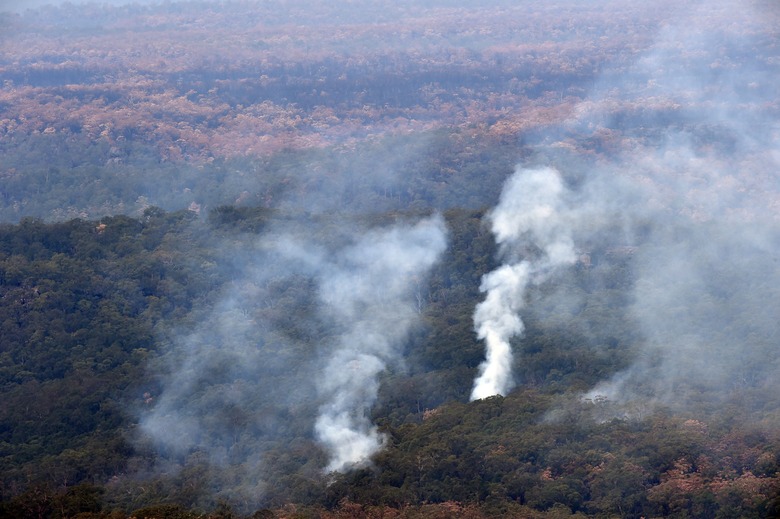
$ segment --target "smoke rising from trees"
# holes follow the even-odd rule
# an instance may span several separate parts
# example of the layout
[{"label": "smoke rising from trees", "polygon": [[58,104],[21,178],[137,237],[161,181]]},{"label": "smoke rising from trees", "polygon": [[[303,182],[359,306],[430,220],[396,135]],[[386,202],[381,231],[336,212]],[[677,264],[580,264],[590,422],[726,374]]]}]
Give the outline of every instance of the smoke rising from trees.
[{"label": "smoke rising from trees", "polygon": [[[503,265],[483,278],[481,288],[486,298],[474,310],[474,327],[486,346],[486,358],[473,385],[472,400],[510,392],[515,383],[513,350],[523,349],[514,339],[524,333],[523,313],[544,321],[550,300],[567,300],[569,307],[586,307],[584,302],[560,289],[548,294],[541,289],[576,264],[578,251],[591,254],[598,269],[599,256],[626,255],[631,269],[625,317],[640,338],[630,353],[631,365],[588,391],[586,397],[606,396],[613,403],[686,407],[703,390],[723,401],[744,397],[746,390],[770,395],[778,386],[771,375],[778,370],[776,309],[764,302],[777,300],[777,212],[778,130],[771,118],[762,115],[761,105],[772,101],[772,76],[759,68],[741,69],[734,59],[757,43],[748,36],[727,38],[723,59],[704,68],[687,65],[714,40],[695,28],[704,12],[693,9],[664,28],[656,44],[627,70],[606,71],[588,98],[575,105],[570,120],[540,137],[536,156],[512,175],[489,218]],[[443,247],[443,224],[434,218],[415,226],[337,234],[340,245],[317,243],[316,235],[326,226],[316,224],[306,231],[277,224],[256,246],[255,257],[244,262],[235,288],[226,293],[222,305],[189,335],[172,338],[172,375],[142,426],[183,466],[190,451],[210,452],[210,466],[243,467],[237,483],[217,485],[236,496],[258,492],[267,477],[262,459],[269,443],[288,434],[286,409],[309,419],[313,439],[327,450],[326,459],[313,459],[309,472],[346,470],[364,464],[384,443],[368,412],[377,397],[380,373],[401,358],[399,350],[414,321],[414,273],[423,276]],[[257,319],[255,309],[272,283],[290,284],[290,298],[317,316],[296,326],[303,339],[280,329],[278,317]],[[282,201],[279,205],[328,213],[349,200],[358,178],[379,194],[382,180],[366,179],[361,170],[334,189]],[[577,162],[563,150],[590,152],[590,137],[608,149],[610,129],[619,129],[623,139],[604,160]],[[640,137],[623,127],[616,114],[640,118],[644,102],[653,107],[648,125],[659,130]],[[323,337],[305,361],[293,353],[313,337]],[[759,17],[745,7],[732,18],[758,23]],[[395,177],[391,191],[405,180]],[[336,171],[353,170],[340,163]],[[293,293],[302,286],[311,293]]]},{"label": "smoke rising from trees", "polygon": [[[162,330],[159,339],[165,346],[165,366],[158,367],[161,388],[149,409],[141,411],[141,436],[150,439],[163,460],[155,470],[163,472],[202,470],[206,475],[204,495],[228,496],[231,501],[261,502],[269,479],[281,485],[288,476],[318,478],[321,471],[344,471],[370,463],[370,457],[383,446],[384,437],[372,422],[370,412],[379,392],[379,377],[387,368],[403,369],[402,353],[407,335],[417,323],[421,309],[417,292],[424,287],[428,271],[447,247],[446,226],[440,215],[393,220],[366,228],[347,214],[333,214],[342,198],[317,191],[309,207],[322,212],[296,217],[271,217],[264,232],[222,244],[224,266],[233,279],[212,309],[200,312],[199,323],[186,330]],[[309,428],[310,443],[304,447],[309,462],[303,467],[282,466],[267,459],[269,452],[294,435],[290,423]],[[394,171],[371,179],[391,186],[397,179]],[[285,216],[292,202],[280,200]],[[296,200],[295,205],[306,205],[306,200]]]},{"label": "smoke rising from trees", "polygon": [[[6,55],[0,112],[4,217],[82,218],[53,228],[31,220],[6,231],[2,255],[3,336],[15,346],[3,373],[11,389],[7,414],[22,417],[7,464],[30,449],[26,467],[68,465],[68,474],[96,478],[75,460],[71,443],[44,445],[26,412],[30,396],[55,394],[92,373],[95,386],[117,375],[139,425],[112,415],[91,423],[93,400],[70,425],[79,435],[97,422],[137,436],[133,455],[118,441],[112,451],[127,467],[105,455],[104,478],[125,506],[175,497],[206,510],[222,498],[250,513],[256,507],[368,497],[382,503],[485,500],[485,493],[547,509],[565,498],[572,510],[619,516],[606,503],[582,505],[633,471],[636,495],[695,475],[691,468],[671,474],[677,463],[705,467],[688,452],[671,449],[651,462],[627,441],[632,418],[653,437],[670,438],[658,420],[669,410],[733,435],[725,415],[776,427],[780,414],[778,297],[780,293],[780,143],[776,5],[766,0],[699,2],[564,2],[527,4],[448,2],[425,5],[406,2],[380,10],[352,3],[160,2],[158,7],[112,9],[108,1],[4,16]],[[570,438],[567,426],[530,434],[541,413],[560,416],[576,408],[579,429],[599,453],[561,457],[527,438]],[[735,467],[711,469],[709,480],[739,484],[737,476],[770,477],[734,457]],[[92,279],[57,280],[73,256],[100,274]],[[68,330],[76,309],[108,325],[92,337],[92,320]],[[30,378],[56,364],[55,383],[38,391]],[[23,317],[55,305],[62,316],[24,323]],[[139,219],[87,219],[134,209]],[[445,211],[454,245],[445,253],[448,233],[436,210]],[[0,2],[20,12],[43,2]],[[53,287],[69,296],[61,301],[46,294]],[[764,455],[779,459],[763,439]]]},{"label": "smoke rising from trees", "polygon": [[[486,293],[485,300],[476,307],[474,321],[478,336],[486,344],[486,360],[480,366],[480,373],[474,383],[471,399],[475,400],[498,394],[505,395],[512,387],[512,350],[509,342],[512,337],[521,334],[524,328],[518,312],[523,308],[526,288],[529,283],[538,283],[547,277],[557,266],[574,263],[575,254],[564,204],[565,188],[558,173],[551,168],[533,170],[518,170],[507,182],[499,203],[489,216],[500,254],[510,262],[483,277],[480,290]],[[524,252],[524,260],[517,257]],[[539,251],[531,251],[534,246]]]},{"label": "smoke rising from trees", "polygon": [[342,330],[317,385],[324,399],[315,427],[319,439],[327,448],[330,455],[329,470],[340,471],[364,463],[382,446],[383,438],[370,421],[368,413],[377,396],[379,375],[385,368],[388,361],[398,362],[403,341],[416,316],[413,289],[446,248],[446,234],[442,217],[433,217],[410,227],[395,227],[367,233],[353,245],[341,251],[335,269],[328,269],[320,284],[320,297],[327,312]]},{"label": "smoke rising from trees", "polygon": [[[477,307],[474,318],[478,337],[486,341],[487,355],[474,386],[471,399],[506,393],[513,387],[511,338],[524,332],[523,313],[545,321],[562,308],[584,308],[588,303],[561,289],[539,289],[555,268],[575,265],[575,248],[597,263],[607,257],[622,258],[632,269],[625,319],[640,338],[631,354],[634,364],[587,392],[588,399],[606,397],[610,402],[651,407],[659,404],[681,410],[696,402],[696,394],[707,394],[718,402],[734,401],[752,392],[771,393],[780,356],[772,343],[779,330],[774,306],[765,303],[777,300],[779,239],[778,228],[778,126],[761,107],[773,104],[776,93],[767,70],[752,64],[742,67],[733,60],[762,43],[747,33],[713,34],[703,29],[712,16],[726,17],[757,28],[763,24],[760,5],[740,6],[724,3],[715,11],[695,4],[678,11],[660,31],[656,42],[624,72],[606,70],[588,97],[572,110],[572,119],[544,136],[535,161],[541,169],[520,169],[508,181],[489,219],[504,265],[484,277],[481,289],[487,296]],[[669,105],[674,117],[649,121],[658,130],[654,137],[623,141],[609,161],[589,162],[566,153],[584,133],[600,138],[614,130],[624,131],[613,107],[643,101]],[[704,67],[692,58],[716,44],[722,47],[724,56]],[[559,179],[548,166],[552,164],[562,173]],[[531,297],[536,307],[527,306]]]}]

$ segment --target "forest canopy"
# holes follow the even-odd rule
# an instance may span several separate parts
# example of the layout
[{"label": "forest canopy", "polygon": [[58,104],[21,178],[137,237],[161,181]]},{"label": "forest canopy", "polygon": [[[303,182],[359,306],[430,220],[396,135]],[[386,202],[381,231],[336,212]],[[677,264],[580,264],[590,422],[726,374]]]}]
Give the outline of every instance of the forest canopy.
[{"label": "forest canopy", "polygon": [[770,1],[730,2],[531,1],[332,2],[202,1],[0,3],[0,434],[0,517],[92,518],[299,517],[772,517],[780,514],[780,350],[777,345],[780,274],[778,39],[780,12]]}]

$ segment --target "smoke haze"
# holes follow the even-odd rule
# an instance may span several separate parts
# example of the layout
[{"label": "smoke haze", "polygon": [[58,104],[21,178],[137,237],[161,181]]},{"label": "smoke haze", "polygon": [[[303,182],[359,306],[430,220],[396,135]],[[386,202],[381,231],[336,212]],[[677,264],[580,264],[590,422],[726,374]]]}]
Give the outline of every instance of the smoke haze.
[{"label": "smoke haze", "polygon": [[[763,40],[751,38],[750,31],[711,33],[713,18],[733,21],[735,26],[759,28],[773,18],[757,4],[739,5],[729,2],[686,9],[662,30],[656,43],[620,81],[609,80],[610,73],[595,88],[589,99],[578,107],[568,127],[580,131],[588,127],[596,134],[622,124],[602,113],[602,109],[622,103],[665,103],[679,113],[671,122],[655,121],[658,137],[622,143],[624,150],[607,163],[589,165],[577,199],[582,208],[589,205],[601,231],[584,236],[581,221],[571,229],[576,242],[610,244],[630,259],[633,281],[626,317],[642,337],[634,352],[634,364],[588,392],[587,398],[605,397],[618,405],[665,406],[682,411],[695,404],[721,405],[732,402],[758,412],[767,403],[766,395],[777,393],[778,348],[777,287],[780,282],[778,212],[780,130],[775,119],[764,110],[775,102],[778,91],[772,80],[773,65],[740,64],[741,56],[749,56]],[[717,45],[721,49],[719,58],[704,68],[692,58]],[[621,222],[618,233],[606,225],[617,210]],[[621,183],[605,182],[604,178],[622,178]],[[566,169],[566,159],[560,159],[558,168]]]},{"label": "smoke haze", "polygon": [[[105,171],[126,181],[125,191],[154,205],[175,191],[175,208],[232,202],[233,211],[260,204],[264,221],[246,235],[233,221],[212,247],[220,252],[198,267],[205,277],[227,279],[220,293],[187,295],[189,317],[157,332],[161,363],[150,367],[156,379],[139,410],[138,446],[152,445],[156,465],[143,468],[153,475],[184,473],[206,508],[222,498],[247,510],[265,504],[263,495],[289,496],[299,480],[321,481],[323,474],[367,467],[389,440],[374,415],[385,373],[404,372],[406,341],[423,321],[427,277],[446,251],[448,230],[434,209],[451,209],[465,220],[487,200],[497,204],[487,215],[500,267],[485,260],[489,247],[464,246],[468,250],[442,275],[436,301],[443,332],[416,357],[415,380],[427,379],[399,397],[393,424],[424,419],[426,402],[413,413],[414,391],[450,383],[443,397],[429,399],[431,407],[470,393],[470,400],[509,394],[517,386],[543,385],[550,372],[580,369],[573,363],[544,369],[535,381],[520,376],[532,326],[574,332],[567,338],[597,358],[621,348],[621,358],[578,378],[580,386],[545,386],[542,392],[570,391],[610,408],[602,418],[637,416],[657,406],[683,413],[702,408],[737,408],[755,418],[780,421],[780,61],[777,57],[778,7],[772,2],[654,2],[638,11],[629,37],[620,23],[603,23],[609,8],[577,18],[584,2],[565,1],[559,19],[557,4],[533,2],[527,6],[541,22],[519,25],[525,13],[506,9],[482,20],[476,29],[450,2],[405,26],[375,23],[371,7],[359,16],[361,41],[388,52],[356,51],[350,8],[307,21],[305,2],[268,23],[266,11],[239,31],[226,21],[218,31],[198,25],[210,17],[187,6],[159,15],[159,34],[145,31],[142,16],[125,35],[126,52],[164,32],[166,25],[196,28],[180,49],[174,36],[150,46],[143,58],[152,73],[144,106],[114,138],[127,143],[158,115],[170,121],[171,143],[183,146],[195,137],[204,147],[218,140],[230,153],[241,153],[272,137],[288,137],[268,147],[273,158],[228,162],[221,170],[173,160],[143,161],[136,169],[154,173],[141,182],[121,169]],[[35,98],[18,110],[69,101],[69,77],[51,93],[20,71],[19,81]],[[621,303],[589,320],[588,282]],[[111,90],[82,93],[91,107],[84,121],[109,112]],[[121,164],[121,148],[107,140],[97,166]],[[0,12],[66,2],[0,0]],[[39,192],[74,167],[42,168]],[[52,108],[51,138],[75,139]],[[155,168],[176,162],[181,179],[165,181]],[[31,63],[46,71],[70,63],[70,56]],[[105,56],[112,59],[112,33],[123,25],[106,25]],[[153,4],[155,1],[97,1],[95,5]],[[473,331],[485,349],[484,360],[474,355]],[[67,43],[89,65],[81,40]],[[335,40],[316,50],[317,37],[332,32]],[[545,351],[564,347],[554,340],[532,345]],[[225,156],[203,154],[204,164],[219,164]],[[395,128],[399,136],[385,140],[380,127]],[[28,178],[3,170],[3,182]],[[17,96],[0,103],[0,110],[15,108]],[[305,147],[293,146],[298,130],[306,137]],[[205,47],[189,57],[190,46],[202,39]],[[199,179],[202,198],[187,187]],[[226,133],[226,120],[237,120],[233,133]],[[33,131],[47,139],[48,123]],[[244,11],[262,3],[236,2]]]}]

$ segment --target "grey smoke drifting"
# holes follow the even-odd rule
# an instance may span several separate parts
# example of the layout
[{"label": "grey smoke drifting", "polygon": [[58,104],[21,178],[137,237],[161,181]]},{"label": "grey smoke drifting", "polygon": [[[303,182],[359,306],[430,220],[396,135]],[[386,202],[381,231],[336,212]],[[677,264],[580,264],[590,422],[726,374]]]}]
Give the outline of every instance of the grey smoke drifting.
[{"label": "grey smoke drifting", "polygon": [[409,227],[396,227],[369,232],[356,243],[340,252],[334,265],[320,281],[320,296],[328,316],[337,322],[342,331],[318,382],[318,387],[326,403],[321,406],[315,427],[319,440],[327,447],[330,457],[328,471],[342,471],[365,463],[383,445],[383,438],[371,423],[368,413],[377,396],[379,375],[389,362],[399,361],[404,339],[417,316],[414,306],[414,289],[418,281],[433,265],[446,247],[446,234],[443,218],[436,216]]},{"label": "grey smoke drifting", "polygon": [[159,459],[149,474],[138,474],[143,478],[176,478],[178,474],[198,485],[193,490],[199,506],[209,507],[219,499],[250,509],[261,504],[270,476],[281,470],[268,465],[267,453],[293,436],[292,423],[311,423],[302,418],[315,413],[316,405],[311,402],[315,389],[311,380],[317,368],[315,352],[308,352],[303,341],[294,336],[307,332],[304,323],[293,329],[281,314],[299,312],[307,307],[307,297],[295,293],[308,284],[299,267],[282,264],[276,251],[264,250],[265,242],[239,246],[233,243],[222,244],[226,255],[232,254],[237,268],[234,280],[226,286],[214,306],[196,310],[199,322],[186,330],[176,329],[159,332],[165,366],[159,367],[161,382],[159,393],[152,393],[149,407],[140,413],[140,432],[153,443]]},{"label": "grey smoke drifting", "polygon": [[[579,132],[591,128],[594,134],[615,129],[626,132],[625,126],[608,112],[621,104],[630,114],[645,103],[670,107],[666,119],[653,121],[653,132],[624,139],[621,150],[611,161],[591,164],[579,202],[595,208],[621,208],[621,237],[605,226],[597,242],[629,246],[632,278],[625,316],[638,334],[631,366],[594,387],[585,397],[605,397],[611,402],[636,408],[659,405],[682,411],[697,405],[721,406],[735,404],[743,411],[777,416],[778,372],[780,368],[778,287],[780,283],[780,132],[777,122],[777,63],[765,58],[776,30],[777,13],[766,11],[768,4],[720,2],[690,6],[675,16],[660,34],[657,42],[638,59],[634,67],[617,82],[604,79],[577,111],[569,126]],[[598,179],[600,189],[587,188],[591,179]],[[574,240],[581,244],[580,229],[572,229]],[[604,179],[621,179],[622,186]]]},{"label": "grey smoke drifting", "polygon": [[387,215],[388,206],[376,194],[397,192],[404,183],[405,162],[424,150],[424,142],[415,146],[376,150],[348,156],[337,151],[291,162],[286,167],[295,185],[318,181],[315,188],[279,192],[264,217],[261,232],[244,234],[233,228],[217,228],[208,248],[219,251],[209,274],[224,281],[222,293],[196,299],[193,322],[158,333],[165,364],[157,367],[160,389],[152,391],[152,401],[139,413],[141,434],[152,443],[160,461],[148,472],[165,480],[199,481],[202,487],[186,492],[197,496],[194,504],[207,509],[220,498],[247,512],[262,506],[285,504],[271,499],[308,500],[312,495],[294,495],[295,489],[310,489],[325,481],[322,472],[343,471],[366,464],[384,442],[370,418],[383,370],[402,369],[405,340],[419,319],[417,287],[425,287],[428,271],[446,247],[445,223],[440,216],[403,219]]},{"label": "grey smoke drifting", "polygon": [[552,168],[532,170],[518,169],[504,187],[499,204],[489,213],[492,227],[501,255],[509,262],[483,277],[480,290],[487,293],[485,300],[476,307],[474,321],[478,337],[486,344],[486,359],[480,366],[471,395],[472,401],[499,394],[504,395],[513,387],[511,338],[522,333],[525,327],[518,313],[523,307],[528,284],[541,282],[557,267],[573,263],[576,258],[571,233],[572,224],[566,205],[566,189],[559,174]]},{"label": "grey smoke drifting", "polygon": [[634,289],[634,303],[629,310],[629,315],[639,328],[643,340],[639,354],[631,367],[593,389],[587,397],[603,396],[618,404],[637,403],[658,404],[681,410],[702,400],[715,405],[738,401],[745,411],[759,411],[765,402],[775,400],[780,354],[777,348],[780,274],[777,262],[780,238],[777,227],[756,222],[735,224],[719,221],[699,223],[681,221],[665,230],[657,229],[651,238],[637,250],[635,261],[637,273]]},{"label": "grey smoke drifting", "polygon": [[[364,464],[383,446],[383,438],[371,421],[369,412],[377,396],[380,372],[401,365],[404,340],[418,318],[415,291],[446,246],[445,222],[439,215],[409,223],[368,230],[357,228],[343,220],[334,228],[313,221],[280,224],[245,244],[226,243],[223,248],[236,264],[235,276],[214,308],[205,311],[201,323],[186,333],[169,332],[166,377],[149,410],[142,414],[141,431],[155,443],[170,473],[200,466],[208,474],[203,497],[220,498],[251,508],[261,503],[267,485],[295,474],[315,480],[323,471],[345,471]],[[291,438],[311,438],[304,451],[309,459],[304,466],[270,466],[267,454],[280,451]],[[327,462],[319,456],[314,441],[326,450]]]}]

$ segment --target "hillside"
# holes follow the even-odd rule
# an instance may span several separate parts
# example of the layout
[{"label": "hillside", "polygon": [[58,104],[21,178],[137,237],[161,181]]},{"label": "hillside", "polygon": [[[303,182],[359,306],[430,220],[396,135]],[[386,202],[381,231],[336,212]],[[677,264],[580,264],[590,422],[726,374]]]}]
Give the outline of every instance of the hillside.
[{"label": "hillside", "polygon": [[75,3],[30,7],[0,4],[0,441],[0,517],[76,518],[335,517],[771,517],[780,515],[780,363],[778,307],[780,284],[780,93],[777,86],[780,13],[771,1],[639,4],[624,1],[486,2],[283,2],[205,1]]}]

